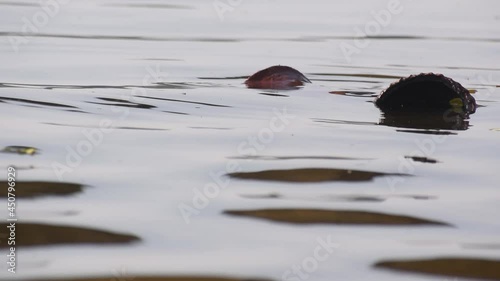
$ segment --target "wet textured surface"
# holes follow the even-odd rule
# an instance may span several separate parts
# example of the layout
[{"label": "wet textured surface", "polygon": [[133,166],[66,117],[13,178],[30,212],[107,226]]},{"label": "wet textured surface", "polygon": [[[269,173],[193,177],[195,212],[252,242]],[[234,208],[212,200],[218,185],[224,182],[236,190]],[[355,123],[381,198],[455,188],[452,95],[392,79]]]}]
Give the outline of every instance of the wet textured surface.
[{"label": "wet textured surface", "polygon": [[[375,34],[363,37],[364,28],[391,2],[383,0],[341,1],[221,1],[241,4],[226,11],[221,19],[211,0],[103,0],[67,1],[49,21],[25,38],[25,20],[44,21],[39,1],[0,1],[0,174],[11,165],[16,167],[17,216],[19,225],[18,272],[15,276],[0,267],[0,280],[64,280],[94,278],[137,281],[143,276],[223,277],[245,280],[249,279],[330,281],[335,280],[433,281],[466,277],[489,267],[486,263],[474,263],[479,270],[454,271],[426,262],[426,268],[441,268],[430,275],[420,268],[397,270],[373,266],[381,262],[424,261],[445,258],[496,261],[500,259],[499,215],[500,97],[500,2],[493,0],[400,1],[402,10]],[[471,92],[479,107],[469,116],[456,111],[382,112],[374,103],[376,97],[391,84],[414,73],[443,73]],[[250,89],[243,83],[249,76],[274,64],[293,67],[313,82],[290,90]],[[338,246],[310,272],[310,264],[319,240],[330,240]],[[328,223],[293,223],[293,215],[299,213],[305,222],[325,219]],[[0,197],[0,217],[8,217],[6,197]],[[0,229],[0,241],[6,242],[5,219]],[[292,274],[295,267],[301,267],[307,278]],[[22,246],[21,238],[31,240],[37,246]],[[6,179],[4,175],[0,196],[5,196]]]}]

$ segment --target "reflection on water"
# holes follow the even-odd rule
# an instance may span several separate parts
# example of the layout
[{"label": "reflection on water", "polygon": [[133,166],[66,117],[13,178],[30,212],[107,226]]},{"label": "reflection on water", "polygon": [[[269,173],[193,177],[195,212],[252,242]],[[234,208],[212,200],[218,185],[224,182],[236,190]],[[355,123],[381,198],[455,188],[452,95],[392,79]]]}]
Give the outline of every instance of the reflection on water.
[{"label": "reflection on water", "polygon": [[[33,197],[48,196],[65,196],[84,191],[83,190],[83,186],[79,184],[59,182],[36,182],[18,181],[16,184],[15,196],[19,198]],[[0,189],[0,197],[7,197],[7,189]],[[4,186],[8,186],[6,181],[0,183]]]},{"label": "reflection on water", "polygon": [[[115,233],[101,230],[90,229],[81,227],[76,227],[33,223],[23,222],[15,224],[16,242],[16,247],[35,246],[41,246],[67,244],[121,244],[139,241],[140,239],[133,235]],[[7,248],[8,246],[6,240],[0,240],[0,248]],[[9,224],[2,223],[4,224],[0,224],[1,229],[8,229]]]},{"label": "reflection on water", "polygon": [[386,214],[374,212],[347,210],[331,210],[309,209],[261,209],[257,210],[230,210],[224,211],[224,214],[240,217],[246,217],[255,218],[279,222],[298,224],[336,224],[359,225],[426,225],[449,226],[449,224],[441,222],[407,216],[399,215]]},{"label": "reflection on water", "polygon": [[[0,53],[0,167],[14,166],[18,170],[16,196],[19,218],[19,280],[80,280],[109,281],[113,279],[206,281],[283,280],[283,272],[309,258],[318,237],[329,235],[340,247],[313,272],[308,272],[308,280],[378,280],[391,281],[411,279],[417,270],[385,270],[377,261],[402,262],[403,258],[457,257],[448,261],[465,267],[473,263],[456,263],[458,256],[486,260],[497,255],[500,229],[498,221],[498,140],[500,92],[498,1],[401,1],[404,10],[372,37],[358,34],[377,11],[385,8],[388,1],[296,1],[292,0],[218,1],[231,6],[220,18],[211,0],[43,1],[65,3],[43,26],[38,26],[45,11],[36,0],[0,0],[2,23]],[[394,81],[415,73],[440,72],[464,85],[481,105],[471,118],[459,112],[381,112],[374,104],[376,97]],[[292,91],[248,89],[243,82],[255,71],[274,65],[291,65],[312,81]],[[466,272],[478,278],[492,265],[477,263]],[[430,262],[427,266],[459,277],[467,276]],[[292,117],[281,125],[276,123],[276,109]],[[183,204],[193,207],[188,224],[179,208]],[[448,242],[440,244],[404,243],[421,239]],[[52,167],[55,162],[65,169],[62,181]],[[355,46],[355,52],[346,55],[341,46]],[[0,280],[11,281],[13,277],[0,270]],[[415,281],[445,277],[417,276]],[[6,199],[6,188],[0,188],[0,198]],[[0,207],[0,215],[7,217],[7,207]],[[11,39],[21,42],[16,51]],[[227,169],[237,162],[240,169]],[[7,229],[2,225],[0,240]]]},{"label": "reflection on water", "polygon": [[500,260],[481,259],[458,257],[447,257],[445,258],[440,258],[428,259],[383,261],[375,264],[376,267],[400,271],[438,275],[458,278],[469,278],[489,280],[500,280]]},{"label": "reflection on water", "polygon": [[303,168],[301,169],[279,170],[269,170],[254,172],[240,172],[227,174],[232,178],[270,181],[293,182],[315,182],[338,181],[348,181],[355,182],[370,181],[379,176],[409,176],[404,174],[394,174],[375,172],[341,169],[315,168]]},{"label": "reflection on water", "polygon": [[400,111],[383,113],[380,122],[381,125],[400,128],[424,129],[427,130],[467,130],[469,127],[468,115],[461,113],[457,113],[451,110],[446,111],[430,112],[406,112]]}]

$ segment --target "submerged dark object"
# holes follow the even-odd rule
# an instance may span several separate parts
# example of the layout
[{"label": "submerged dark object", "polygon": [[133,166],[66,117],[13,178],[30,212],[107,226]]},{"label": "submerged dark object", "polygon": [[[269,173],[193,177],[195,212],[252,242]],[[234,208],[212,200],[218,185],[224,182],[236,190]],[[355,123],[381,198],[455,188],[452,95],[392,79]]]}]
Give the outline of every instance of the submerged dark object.
[{"label": "submerged dark object", "polygon": [[292,89],[301,86],[305,83],[311,83],[311,81],[300,72],[293,68],[286,66],[279,66],[272,66],[263,70],[259,71],[248,78],[245,83],[249,88],[266,89]]},{"label": "submerged dark object", "polygon": [[406,78],[402,78],[397,82],[392,84],[378,96],[375,102],[376,106],[385,112],[400,111],[443,111],[449,109],[467,114],[476,112],[476,104],[475,100],[466,88],[457,82],[441,74],[426,73],[416,75],[412,75]]}]

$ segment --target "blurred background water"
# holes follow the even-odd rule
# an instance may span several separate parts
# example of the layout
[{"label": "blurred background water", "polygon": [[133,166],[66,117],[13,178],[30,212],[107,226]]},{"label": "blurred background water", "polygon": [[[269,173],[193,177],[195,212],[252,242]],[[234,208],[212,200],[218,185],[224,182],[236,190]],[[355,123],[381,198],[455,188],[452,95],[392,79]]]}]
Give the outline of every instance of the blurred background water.
[{"label": "blurred background water", "polygon": [[[500,249],[500,199],[498,167],[500,152],[500,2],[491,0],[402,1],[295,1],[273,0],[238,1],[210,0],[50,1],[0,1],[0,127],[0,164],[6,175],[8,165],[17,167],[17,202],[18,228],[17,274],[10,274],[4,261],[0,279],[55,280],[60,278],[102,276],[110,280],[140,280],[139,276],[221,276],[283,280],[448,280],[464,277],[499,279]],[[461,129],[433,124],[421,125],[410,122],[392,122],[373,105],[374,96],[401,77],[423,72],[444,73],[471,91],[480,106]],[[246,89],[243,81],[256,71],[276,64],[288,65],[302,71],[313,82],[295,91]],[[432,275],[390,270],[380,262],[437,259],[445,257],[481,261],[461,275],[442,268],[465,268],[458,261],[444,261]],[[332,241],[336,248],[323,260],[310,260],[321,241]],[[2,217],[7,218],[7,200],[3,200]],[[2,253],[7,253],[2,224]],[[491,277],[477,275],[492,270]]]}]

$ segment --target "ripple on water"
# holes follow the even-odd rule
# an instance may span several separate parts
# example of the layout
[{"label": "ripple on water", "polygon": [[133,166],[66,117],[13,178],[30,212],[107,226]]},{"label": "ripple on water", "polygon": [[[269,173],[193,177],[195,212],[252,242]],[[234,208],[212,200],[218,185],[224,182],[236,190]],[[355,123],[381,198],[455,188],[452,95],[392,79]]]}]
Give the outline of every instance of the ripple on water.
[{"label": "ripple on water", "polygon": [[268,170],[253,172],[239,172],[227,174],[230,177],[238,179],[251,180],[271,181],[288,182],[306,183],[319,182],[340,181],[356,182],[369,181],[373,180],[375,177],[384,176],[410,176],[407,174],[374,172],[366,171],[342,169],[318,168],[303,168],[301,169],[277,170]]},{"label": "ripple on water", "polygon": [[455,257],[441,257],[443,258],[421,259],[390,260],[382,261],[375,264],[374,267],[379,268],[393,270],[411,273],[420,273],[444,276],[467,278],[473,278],[489,280],[500,280],[500,260],[494,260],[477,258]]},{"label": "ripple on water", "polygon": [[[127,234],[123,234],[100,230],[79,227],[55,225],[44,224],[24,222],[15,224],[16,230],[16,246],[22,247],[29,246],[42,246],[68,244],[124,244],[139,241],[140,239],[136,236]],[[4,248],[8,247],[6,240],[0,240],[0,248]],[[7,229],[8,224],[3,222],[0,226],[1,229]]]},{"label": "ripple on water", "polygon": [[395,226],[400,225],[422,225],[451,226],[447,223],[408,216],[381,213],[365,211],[351,210],[337,210],[315,209],[258,209],[256,210],[225,210],[224,214],[232,216],[253,218],[277,222],[296,224],[329,224],[352,225],[391,225]]},{"label": "ripple on water", "polygon": [[[82,192],[84,186],[80,184],[60,182],[53,182],[31,181],[17,181],[16,185],[15,196],[21,198],[30,198],[44,196],[66,196],[81,192]],[[8,193],[6,188],[2,188],[0,191],[0,197],[7,197]],[[7,182],[5,181],[0,182],[1,186],[8,186]]]}]

